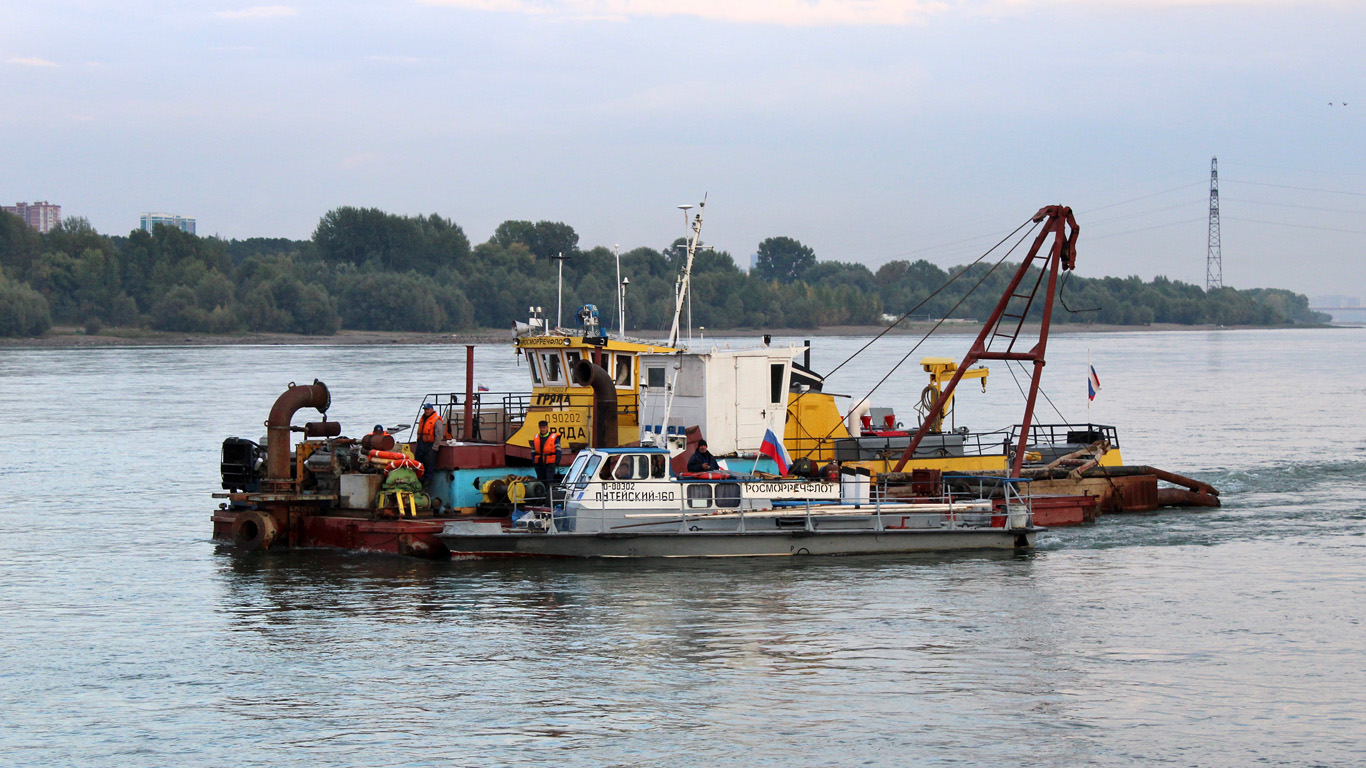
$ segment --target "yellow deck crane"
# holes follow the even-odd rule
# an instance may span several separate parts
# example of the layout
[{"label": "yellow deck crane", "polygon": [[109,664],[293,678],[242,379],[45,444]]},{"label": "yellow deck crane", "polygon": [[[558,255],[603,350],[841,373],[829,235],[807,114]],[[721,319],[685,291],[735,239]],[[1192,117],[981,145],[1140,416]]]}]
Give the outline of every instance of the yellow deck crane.
[{"label": "yellow deck crane", "polygon": [[[937,357],[925,357],[920,361],[922,368],[930,377],[930,383],[922,390],[919,409],[923,419],[924,414],[935,412],[934,404],[941,395],[943,386],[951,379],[958,370],[958,363],[954,359]],[[952,411],[954,394],[950,392],[946,401],[930,425],[929,433],[941,433],[945,416]],[[980,379],[983,393],[990,370],[981,366],[963,371],[962,379]]]}]

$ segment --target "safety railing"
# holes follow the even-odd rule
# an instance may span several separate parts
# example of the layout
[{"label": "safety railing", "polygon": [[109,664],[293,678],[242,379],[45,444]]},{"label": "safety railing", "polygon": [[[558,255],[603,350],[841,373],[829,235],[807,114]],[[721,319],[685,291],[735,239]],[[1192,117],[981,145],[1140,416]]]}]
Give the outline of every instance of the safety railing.
[{"label": "safety railing", "polygon": [[[790,453],[795,457],[805,455],[823,455],[817,448],[824,447],[839,461],[895,461],[901,458],[912,438],[913,431],[898,430],[898,434],[866,434],[856,438],[796,438],[787,441]],[[950,431],[928,434],[916,451],[914,459],[965,457],[1000,456],[1008,452],[1009,431],[971,432],[965,429],[961,431]]]},{"label": "safety railing", "polygon": [[[473,401],[472,408],[475,423],[474,440],[478,442],[501,443],[518,430],[525,421],[529,406],[529,395],[510,393],[478,392],[472,396]],[[464,423],[465,393],[429,393],[423,397],[423,404],[432,403],[446,426],[448,434],[458,439],[464,439]],[[409,431],[409,440],[413,440],[422,416],[420,406]]]},{"label": "safety railing", "polygon": [[[1028,445],[1087,445],[1100,441],[1106,441],[1113,450],[1120,447],[1116,427],[1091,423],[1075,424],[1031,424]],[[1020,425],[1015,425],[1010,429],[1008,440],[1011,445],[1018,444]]]},{"label": "safety railing", "polygon": [[[866,527],[840,528],[847,531],[959,530],[992,528],[1025,529],[1033,527],[1029,480],[994,476],[954,476],[946,478],[939,497],[908,502],[891,500],[885,486],[871,494],[869,502],[855,505],[832,500],[805,500],[777,502],[765,509],[745,508],[743,501],[736,507],[691,507],[686,482],[647,483],[677,490],[677,506],[642,507],[638,512],[610,508],[607,498],[576,503],[572,517],[566,511],[570,496],[578,494],[579,487],[553,486],[551,514],[557,532],[675,532],[681,534],[746,533],[756,520],[773,521],[762,529],[818,531],[825,522],[837,519],[867,519]],[[590,490],[595,484],[587,484],[582,490]]]}]

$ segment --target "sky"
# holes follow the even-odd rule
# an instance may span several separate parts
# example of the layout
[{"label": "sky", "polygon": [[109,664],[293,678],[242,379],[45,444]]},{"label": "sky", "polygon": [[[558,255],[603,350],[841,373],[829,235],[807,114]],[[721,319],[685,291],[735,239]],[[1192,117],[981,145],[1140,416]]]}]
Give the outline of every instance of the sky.
[{"label": "sky", "polygon": [[307,238],[325,212],[341,204],[452,218],[477,244],[506,219],[563,221],[577,229],[582,246],[662,247],[684,233],[678,205],[708,199],[702,239],[747,264],[761,239],[784,234],[812,246],[820,259],[867,263],[924,258],[945,267],[971,261],[1045,204],[1071,205],[1081,226],[1077,273],[1205,282],[1211,157],[1219,157],[1223,283],[1236,287],[1284,287],[1312,295],[1366,296],[1366,72],[1366,3],[1324,0],[690,0],[419,0],[270,4],[159,0],[130,4],[84,0],[0,0],[0,201],[50,200],[109,234],[125,234],[150,210],[196,217],[199,235]]}]

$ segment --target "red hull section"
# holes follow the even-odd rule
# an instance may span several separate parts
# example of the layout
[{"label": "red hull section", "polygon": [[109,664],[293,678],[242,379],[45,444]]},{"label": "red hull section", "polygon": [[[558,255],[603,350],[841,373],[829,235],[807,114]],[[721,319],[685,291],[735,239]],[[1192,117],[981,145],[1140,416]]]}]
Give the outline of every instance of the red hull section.
[{"label": "red hull section", "polygon": [[1054,527],[1094,522],[1099,513],[1097,496],[1048,496],[1032,496],[1033,521],[1035,525],[1046,527]]},{"label": "red hull section", "polygon": [[[299,518],[299,534],[296,546],[334,548],[380,552],[431,559],[448,559],[451,553],[437,536],[445,526],[446,519],[375,520],[349,516],[305,514]],[[232,530],[236,512],[218,511],[212,517],[214,528],[214,538],[229,541],[233,539]],[[487,522],[503,522],[493,518],[460,518],[466,520],[474,519]]]}]

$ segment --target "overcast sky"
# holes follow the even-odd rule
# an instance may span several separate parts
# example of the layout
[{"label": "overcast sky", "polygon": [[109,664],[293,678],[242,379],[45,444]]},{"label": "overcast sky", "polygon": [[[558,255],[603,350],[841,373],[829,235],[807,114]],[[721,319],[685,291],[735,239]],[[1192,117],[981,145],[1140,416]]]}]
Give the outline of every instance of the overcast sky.
[{"label": "overcast sky", "polygon": [[812,245],[820,257],[878,265],[895,258],[927,258],[946,267],[969,260],[1046,203],[1071,204],[1082,227],[1077,271],[1084,276],[1139,274],[1204,283],[1210,157],[1220,160],[1225,283],[1238,287],[1272,286],[1366,297],[1366,58],[1366,2],[1260,0],[994,0],[921,2],[916,0],[452,0],[259,4],[189,0],[112,3],[94,1],[0,2],[0,201],[51,200],[110,234],[125,234],[146,210],[196,216],[200,235],[309,237],[322,213],[342,204],[451,217],[478,243],[504,219],[558,220],[574,225],[584,245],[663,246],[683,232],[677,205],[710,196],[703,238],[745,263],[761,238],[782,234]]}]

